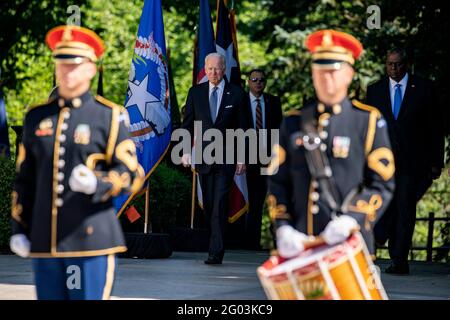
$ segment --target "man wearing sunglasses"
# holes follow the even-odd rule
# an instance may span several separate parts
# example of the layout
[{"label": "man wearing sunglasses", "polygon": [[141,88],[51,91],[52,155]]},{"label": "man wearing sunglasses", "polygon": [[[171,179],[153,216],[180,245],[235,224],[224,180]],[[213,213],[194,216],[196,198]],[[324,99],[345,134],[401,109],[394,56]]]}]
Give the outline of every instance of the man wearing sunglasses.
[{"label": "man wearing sunglasses", "polygon": [[[260,147],[265,150],[266,156],[270,156],[271,145],[270,134],[270,130],[275,129],[279,129],[282,118],[282,111],[279,97],[264,92],[266,85],[266,73],[261,69],[253,69],[248,74],[248,85],[249,89],[248,96],[248,103],[249,127],[256,130],[258,146],[258,155]],[[249,164],[247,172],[247,181],[249,200],[249,211],[246,217],[245,226],[245,248],[251,250],[260,250],[262,215],[263,207],[267,192],[267,175],[261,175],[261,167],[268,165],[263,163],[258,156],[256,164]],[[268,131],[263,136],[261,129],[265,129]]]}]

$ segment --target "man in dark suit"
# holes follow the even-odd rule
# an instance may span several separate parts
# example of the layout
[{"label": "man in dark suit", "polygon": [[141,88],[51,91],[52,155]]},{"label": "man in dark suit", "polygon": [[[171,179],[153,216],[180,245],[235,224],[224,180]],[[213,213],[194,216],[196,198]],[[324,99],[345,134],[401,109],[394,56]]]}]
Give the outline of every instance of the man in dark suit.
[{"label": "man in dark suit", "polygon": [[[265,157],[270,156],[270,152],[267,156],[267,150],[271,151],[271,135],[270,131],[273,129],[279,129],[282,118],[282,111],[279,97],[264,92],[266,84],[266,75],[264,71],[260,69],[254,69],[249,72],[248,87],[249,85],[248,103],[249,127],[253,128],[257,131],[258,151],[262,147],[265,153]],[[249,164],[247,171],[247,181],[249,200],[249,211],[246,217],[245,238],[246,248],[252,250],[260,250],[262,215],[263,207],[267,192],[267,176],[261,174],[261,167],[268,165],[261,162],[259,156],[256,164]],[[267,129],[265,137],[259,134],[260,129]]]},{"label": "man in dark suit", "polygon": [[395,178],[396,182],[396,189],[393,200],[386,213],[376,226],[375,231],[376,241],[381,244],[389,239],[389,253],[393,263],[386,269],[386,273],[401,274],[409,274],[408,254],[412,241],[416,216],[416,204],[431,184],[433,179],[439,177],[443,164],[444,137],[442,131],[440,111],[437,103],[438,99],[434,93],[431,82],[408,72],[408,64],[405,50],[396,48],[388,52],[386,62],[386,71],[388,76],[369,86],[367,92],[367,103],[376,107],[380,110],[388,124],[389,134],[394,153],[396,168]]},{"label": "man in dark suit", "polygon": [[[215,150],[216,159],[212,163],[206,159],[206,147],[212,145],[211,141],[203,141],[201,150],[205,151],[204,155],[197,151],[193,160],[190,153],[182,156],[182,162],[185,167],[190,166],[194,160],[196,170],[198,171],[203,194],[203,205],[210,231],[209,255],[206,264],[221,264],[224,254],[224,237],[228,211],[229,195],[235,173],[239,175],[244,173],[246,169],[244,161],[229,163],[225,160],[225,155],[231,152],[235,154],[236,149],[225,142],[225,129],[247,129],[247,119],[245,107],[245,92],[239,87],[224,80],[224,74],[226,69],[225,57],[217,53],[211,53],[205,59],[205,71],[209,82],[193,86],[189,91],[185,107],[185,114],[182,127],[190,131],[191,137],[204,137],[205,132],[211,133],[213,128],[221,133],[223,140],[220,146],[223,154],[219,150]],[[201,122],[201,131],[194,133],[194,121]],[[196,150],[200,146],[196,144]]]}]

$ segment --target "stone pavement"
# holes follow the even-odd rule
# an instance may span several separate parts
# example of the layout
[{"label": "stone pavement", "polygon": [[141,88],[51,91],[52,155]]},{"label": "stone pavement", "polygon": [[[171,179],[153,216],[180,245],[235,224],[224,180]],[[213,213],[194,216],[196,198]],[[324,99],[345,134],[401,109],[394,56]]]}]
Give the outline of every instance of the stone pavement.
[{"label": "stone pavement", "polygon": [[[236,250],[230,251],[225,254],[224,264],[216,266],[206,266],[203,262],[207,253],[174,252],[170,259],[153,259],[149,260],[129,259],[118,259],[115,285],[112,294],[112,299],[165,299],[194,300],[201,299],[226,300],[230,299],[245,300],[249,299],[256,300],[267,299],[256,275],[256,268],[269,257],[266,252],[256,252]],[[411,276],[393,276],[382,273],[381,277],[388,295],[392,299],[450,299],[450,264],[414,262],[410,266]],[[31,266],[30,260],[10,255],[0,255],[0,300],[7,299],[35,299]],[[387,266],[389,261],[377,261],[382,270]]]}]

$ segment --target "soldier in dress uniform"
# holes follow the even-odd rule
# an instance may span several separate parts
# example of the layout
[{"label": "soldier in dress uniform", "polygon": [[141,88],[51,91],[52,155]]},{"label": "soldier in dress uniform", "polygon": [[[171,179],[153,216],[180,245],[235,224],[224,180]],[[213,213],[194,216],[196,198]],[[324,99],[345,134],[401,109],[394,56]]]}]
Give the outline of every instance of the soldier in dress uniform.
[{"label": "soldier in dress uniform", "polygon": [[268,201],[271,217],[275,220],[278,250],[280,255],[287,258],[298,255],[304,248],[302,242],[313,236],[321,235],[327,244],[331,245],[344,241],[354,229],[359,228],[371,253],[374,253],[372,230],[373,225],[380,217],[391,199],[394,187],[394,163],[386,123],[377,109],[348,98],[348,88],[354,75],[353,64],[360,55],[363,49],[359,41],[349,34],[331,30],[321,30],[310,35],[305,42],[312,55],[312,75],[317,101],[304,106],[300,111],[293,111],[284,120],[280,130],[280,143],[274,147],[274,158],[268,170],[273,173],[269,180],[269,196]]},{"label": "soldier in dress uniform", "polygon": [[113,285],[115,263],[115,254],[126,251],[122,230],[115,216],[112,198],[122,192],[133,192],[142,187],[144,172],[137,160],[135,146],[128,133],[128,115],[125,109],[99,96],[93,97],[89,90],[91,81],[96,73],[96,62],[105,50],[102,41],[92,30],[74,26],[60,26],[49,31],[45,39],[53,54],[56,65],[57,91],[46,103],[30,108],[25,117],[22,142],[19,147],[17,162],[17,175],[12,194],[13,202],[12,207],[13,235],[10,241],[11,250],[22,257],[31,257],[38,299],[108,299]]}]

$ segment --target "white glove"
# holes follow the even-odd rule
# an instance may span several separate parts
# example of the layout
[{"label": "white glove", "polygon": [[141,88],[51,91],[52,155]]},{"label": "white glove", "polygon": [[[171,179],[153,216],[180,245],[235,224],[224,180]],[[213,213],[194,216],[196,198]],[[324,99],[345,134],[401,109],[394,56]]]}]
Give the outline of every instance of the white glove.
[{"label": "white glove", "polygon": [[350,235],[352,231],[358,227],[357,221],[353,218],[347,215],[342,215],[330,221],[325,228],[321,235],[322,237],[328,245],[332,245],[341,242],[345,241]]},{"label": "white glove", "polygon": [[280,255],[285,258],[290,258],[296,256],[304,250],[303,242],[309,240],[309,238],[307,235],[296,230],[292,227],[288,225],[279,227],[276,232],[277,242],[277,248]]},{"label": "white glove", "polygon": [[24,234],[14,234],[10,239],[10,247],[13,252],[19,256],[23,258],[25,258],[29,256],[30,250],[30,242]]},{"label": "white glove", "polygon": [[184,167],[187,167],[191,166],[191,154],[183,154],[181,161]]},{"label": "white glove", "polygon": [[97,178],[92,170],[82,164],[80,164],[74,168],[69,179],[69,185],[72,190],[76,192],[81,192],[89,195],[95,193],[97,186]]}]

